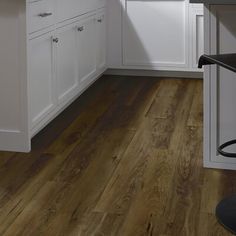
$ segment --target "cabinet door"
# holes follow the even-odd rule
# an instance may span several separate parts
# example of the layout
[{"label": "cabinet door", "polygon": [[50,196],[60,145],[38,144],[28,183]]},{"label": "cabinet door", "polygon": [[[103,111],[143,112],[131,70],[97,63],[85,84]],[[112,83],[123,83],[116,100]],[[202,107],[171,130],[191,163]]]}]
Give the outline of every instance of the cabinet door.
[{"label": "cabinet door", "polygon": [[80,86],[81,89],[83,89],[91,83],[94,78],[96,74],[96,15],[93,16],[88,18],[80,22],[79,26],[78,27],[77,42],[78,46],[78,62]]},{"label": "cabinet door", "polygon": [[97,33],[96,37],[97,53],[97,68],[99,72],[103,72],[105,70],[106,66],[106,19],[105,10],[97,15],[97,20],[96,29]]},{"label": "cabinet door", "polygon": [[183,0],[158,1],[148,0],[143,1],[135,0],[126,0],[124,5],[123,24],[123,64],[129,66],[136,66],[153,68],[168,67],[180,68],[188,66],[188,8],[187,1]]},{"label": "cabinet door", "polygon": [[57,61],[56,66],[56,70],[57,92],[57,96],[59,103],[65,102],[72,98],[77,91],[78,87],[78,71],[77,66],[78,68],[77,57],[77,49],[76,38],[77,30],[76,25],[72,24],[73,25],[66,26],[58,30],[57,36],[58,40],[56,54]]},{"label": "cabinet door", "polygon": [[197,6],[194,6],[190,7],[190,15],[191,25],[190,23],[191,28],[190,30],[192,38],[190,46],[191,46],[192,52],[192,68],[197,69],[198,67],[198,61],[200,57],[204,52],[204,23],[203,10],[203,6],[195,7]]},{"label": "cabinet door", "polygon": [[38,124],[42,119],[52,111],[56,105],[55,93],[54,90],[55,86],[54,77],[54,48],[53,37],[50,33],[31,40],[30,41],[29,64],[29,81],[30,99],[29,97],[30,108],[31,128]]}]

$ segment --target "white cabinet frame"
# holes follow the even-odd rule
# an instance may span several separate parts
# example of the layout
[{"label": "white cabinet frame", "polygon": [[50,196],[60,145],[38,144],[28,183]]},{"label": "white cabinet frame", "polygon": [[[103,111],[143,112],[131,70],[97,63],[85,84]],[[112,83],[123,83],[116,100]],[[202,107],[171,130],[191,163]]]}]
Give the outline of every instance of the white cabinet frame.
[{"label": "white cabinet frame", "polygon": [[[79,21],[62,27],[56,30],[56,38],[58,38],[58,42],[56,45],[56,88],[58,103],[61,104],[68,102],[77,92],[78,94],[79,86],[78,64],[77,49],[77,44],[78,24]],[[63,41],[62,35],[66,33],[72,38],[66,38],[70,41]],[[68,49],[68,52],[63,53],[62,49]],[[68,73],[67,76],[63,73]],[[67,45],[63,45],[64,42]],[[59,55],[61,51],[62,55]],[[66,54],[69,53],[69,55]]]},{"label": "white cabinet frame", "polygon": [[[191,53],[190,60],[190,66],[191,64],[192,68],[197,69],[198,67],[198,60],[200,57],[204,52],[204,29],[203,31],[204,24],[203,7],[201,6],[192,6],[189,8],[190,10],[190,55]],[[203,69],[202,69],[198,71],[203,71]],[[201,20],[202,18],[202,22]]]},{"label": "white cabinet frame", "polygon": [[[55,69],[56,61],[56,43],[53,42],[53,38],[55,38],[52,32],[48,32],[50,33],[45,34],[34,39],[29,40],[29,81],[29,109],[31,125],[32,129],[43,120],[45,116],[49,115],[55,108],[57,104],[56,93],[55,89],[56,85]],[[40,44],[46,43],[49,50],[50,57],[42,55],[41,54],[42,58],[38,57],[41,55],[35,53],[36,47]],[[47,64],[49,68],[48,75],[45,75],[45,68],[35,68],[49,60],[51,61]],[[40,86],[36,85],[41,82],[42,80],[46,83],[43,91],[40,91]],[[44,100],[48,97],[48,101]],[[34,62],[36,65],[31,64]],[[44,107],[42,106],[44,102]],[[37,62],[36,64],[35,59]]]}]

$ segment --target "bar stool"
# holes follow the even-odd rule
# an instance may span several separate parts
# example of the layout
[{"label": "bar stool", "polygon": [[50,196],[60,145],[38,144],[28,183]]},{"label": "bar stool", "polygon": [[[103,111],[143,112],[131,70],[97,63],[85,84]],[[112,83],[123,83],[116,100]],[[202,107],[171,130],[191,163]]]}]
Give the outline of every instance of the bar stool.
[{"label": "bar stool", "polygon": [[[224,199],[217,205],[216,210],[216,216],[218,220],[223,226],[234,234],[236,235],[236,194],[234,195]],[[236,53],[234,54],[230,54],[208,55],[203,55],[200,57],[198,66],[200,69],[204,65],[210,65],[215,64],[223,67],[236,73]],[[220,145],[217,149],[219,153],[223,156],[230,158],[236,158],[236,153],[233,153],[224,151],[226,147],[236,144],[236,139],[232,140],[230,140]]]}]

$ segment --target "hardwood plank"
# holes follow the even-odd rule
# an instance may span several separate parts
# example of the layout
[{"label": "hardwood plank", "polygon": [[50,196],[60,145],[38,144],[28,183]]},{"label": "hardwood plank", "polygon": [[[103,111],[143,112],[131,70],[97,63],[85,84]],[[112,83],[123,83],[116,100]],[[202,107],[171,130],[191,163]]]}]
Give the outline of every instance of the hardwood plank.
[{"label": "hardwood plank", "polygon": [[[191,101],[192,91],[191,86],[184,94],[181,90],[186,90],[186,87],[181,85],[179,88],[178,102],[175,102],[176,96],[172,96],[173,102],[173,106],[171,114],[168,119],[160,119],[156,122],[157,126],[151,125],[152,129],[143,128],[148,133],[152,133],[152,135],[146,137],[147,141],[148,139],[151,145],[154,139],[161,140],[159,137],[168,137],[169,142],[164,142],[167,145],[163,146],[163,142],[158,142],[154,141],[155,146],[159,153],[155,157],[155,162],[150,164],[144,172],[143,183],[144,187],[140,191],[136,193],[136,197],[134,198],[130,207],[122,229],[120,234],[133,235],[158,235],[162,234],[159,221],[163,221],[163,217],[166,209],[166,201],[170,193],[169,185],[171,186],[174,170],[178,152],[172,152],[171,147],[171,143],[170,141],[176,133],[176,125],[184,124],[183,121],[186,122],[188,113],[183,111],[187,106],[186,101]],[[173,127],[163,132],[157,128],[163,121],[167,122],[167,127]],[[183,115],[176,119],[176,115],[180,112]],[[150,161],[152,156],[150,155],[148,159]],[[149,174],[151,174],[150,178],[146,178]],[[148,149],[154,146],[150,145]],[[160,153],[162,153],[162,157],[161,159]],[[136,224],[136,228],[132,226]]]},{"label": "hardwood plank", "polygon": [[195,82],[195,88],[194,95],[192,105],[190,110],[188,122],[188,126],[201,126],[204,124],[202,123],[203,117],[203,85],[201,81],[197,80]]},{"label": "hardwood plank", "polygon": [[[98,236],[99,235],[106,235],[113,236],[117,235],[119,229],[121,224],[122,224],[124,216],[119,214],[105,214],[98,212],[93,212],[88,217],[82,226],[80,226],[81,229],[77,235],[89,236],[94,235]],[[98,219],[94,219],[96,215],[100,218]]]},{"label": "hardwood plank", "polygon": [[157,118],[161,118],[165,119],[171,116],[173,116],[174,107],[178,104],[179,100],[180,97],[183,96],[184,90],[185,87],[186,89],[186,81],[173,79],[169,79],[165,80],[162,80],[156,94],[156,96],[151,105],[147,115],[150,117]]},{"label": "hardwood plank", "polygon": [[169,186],[169,197],[167,200],[167,206],[165,210],[164,217],[165,218],[162,230],[161,232],[168,235],[196,235],[197,229],[195,223],[199,221],[199,215],[201,203],[201,192],[203,180],[203,176],[202,161],[199,157],[201,157],[202,150],[201,145],[202,147],[201,139],[202,135],[201,130],[190,128],[186,128],[185,137],[181,140],[182,146],[179,155],[177,155],[177,160],[172,182]]},{"label": "hardwood plank", "polygon": [[215,236],[222,236],[222,235],[226,236],[230,236],[234,235],[232,234],[221,226],[217,221],[215,216],[214,215],[214,214],[205,213],[201,213],[200,216],[200,221],[198,225],[198,230],[197,235]]}]

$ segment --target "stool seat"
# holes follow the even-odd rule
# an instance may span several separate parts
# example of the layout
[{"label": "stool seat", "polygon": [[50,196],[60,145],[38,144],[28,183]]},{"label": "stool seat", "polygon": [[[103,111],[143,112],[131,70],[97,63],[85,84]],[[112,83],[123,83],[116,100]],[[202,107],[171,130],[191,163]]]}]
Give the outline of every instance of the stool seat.
[{"label": "stool seat", "polygon": [[232,53],[234,54],[228,54],[210,55],[205,55],[205,54],[200,57],[198,65],[199,68],[202,68],[203,65],[208,65],[215,64],[223,67],[234,72],[236,72],[236,53]]}]

